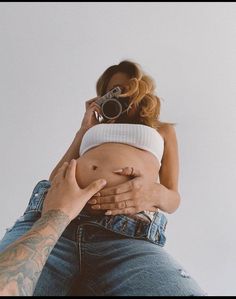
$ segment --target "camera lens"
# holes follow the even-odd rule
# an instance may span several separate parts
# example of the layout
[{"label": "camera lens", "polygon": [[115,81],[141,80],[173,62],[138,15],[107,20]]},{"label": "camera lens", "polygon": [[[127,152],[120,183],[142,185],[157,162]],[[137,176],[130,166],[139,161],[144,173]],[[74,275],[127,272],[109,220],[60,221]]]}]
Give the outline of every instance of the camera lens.
[{"label": "camera lens", "polygon": [[113,101],[111,100],[104,103],[104,104],[102,108],[103,109],[103,113],[106,117],[110,118],[114,118],[118,116],[121,112],[121,106],[117,101]]}]

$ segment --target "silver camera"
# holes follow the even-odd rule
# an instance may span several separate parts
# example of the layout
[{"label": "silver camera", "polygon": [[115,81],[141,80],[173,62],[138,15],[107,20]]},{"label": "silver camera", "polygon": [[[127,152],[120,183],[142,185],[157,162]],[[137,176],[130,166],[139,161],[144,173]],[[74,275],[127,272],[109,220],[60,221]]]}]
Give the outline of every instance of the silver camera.
[{"label": "silver camera", "polygon": [[102,116],[106,119],[115,119],[117,118],[126,111],[129,106],[129,101],[127,101],[127,98],[123,98],[119,99],[119,96],[122,92],[121,88],[118,85],[106,94],[97,100],[95,101],[101,108]]}]

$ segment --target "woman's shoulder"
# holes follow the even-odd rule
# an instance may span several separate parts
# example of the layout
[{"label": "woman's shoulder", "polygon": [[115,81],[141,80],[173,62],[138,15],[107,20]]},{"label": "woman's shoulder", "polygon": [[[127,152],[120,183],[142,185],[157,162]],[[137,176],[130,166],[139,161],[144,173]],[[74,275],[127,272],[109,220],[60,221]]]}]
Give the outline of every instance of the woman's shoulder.
[{"label": "woman's shoulder", "polygon": [[174,137],[175,139],[176,137],[176,131],[174,125],[172,125],[167,123],[162,125],[156,130],[161,134],[161,135],[165,141],[169,140],[169,139]]}]

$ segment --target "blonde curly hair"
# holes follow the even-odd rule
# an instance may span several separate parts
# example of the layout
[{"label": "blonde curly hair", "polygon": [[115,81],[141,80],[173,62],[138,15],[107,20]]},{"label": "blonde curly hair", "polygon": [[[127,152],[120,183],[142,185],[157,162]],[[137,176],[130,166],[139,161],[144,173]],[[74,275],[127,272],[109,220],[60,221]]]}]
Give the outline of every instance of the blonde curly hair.
[{"label": "blonde curly hair", "polygon": [[[122,94],[118,97],[129,97],[130,101],[129,107],[127,112],[134,106],[137,112],[136,117],[133,121],[134,123],[143,124],[151,127],[157,129],[166,124],[172,125],[176,125],[176,123],[161,122],[159,119],[161,106],[160,102],[160,98],[155,94],[155,90],[156,86],[154,79],[143,71],[138,63],[127,60],[123,60],[117,65],[113,65],[107,68],[99,78],[96,83],[96,88],[97,96],[102,96],[106,93],[107,87],[111,78],[114,74],[119,72],[124,73],[130,78],[127,86],[125,90],[122,90],[127,92]],[[105,120],[100,121],[105,123]]]}]

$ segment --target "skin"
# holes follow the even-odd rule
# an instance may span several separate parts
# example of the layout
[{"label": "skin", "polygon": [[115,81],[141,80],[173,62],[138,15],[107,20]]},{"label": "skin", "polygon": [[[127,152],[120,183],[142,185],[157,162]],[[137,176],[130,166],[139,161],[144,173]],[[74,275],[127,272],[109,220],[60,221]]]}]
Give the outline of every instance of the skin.
[{"label": "skin", "polygon": [[14,296],[18,295],[25,296],[32,296],[37,282],[50,253],[61,235],[67,226],[80,212],[88,200],[98,191],[104,187],[100,179],[95,181],[84,189],[81,189],[76,182],[75,174],[76,164],[74,159],[69,165],[66,161],[59,169],[51,183],[51,186],[44,200],[43,208],[41,217],[32,227],[28,232],[6,248],[0,255],[0,296]]},{"label": "skin", "polygon": [[[88,202],[87,207],[89,204],[93,207],[90,210],[91,214],[93,210],[107,212],[106,214],[111,215],[124,214],[133,215],[143,210],[156,211],[158,208],[167,213],[173,213],[178,207],[180,203],[180,195],[178,191],[179,160],[178,155],[178,146],[176,134],[174,127],[166,125],[158,130],[164,140],[164,151],[162,159],[162,165],[160,169],[157,167],[156,174],[159,174],[160,183],[157,183],[153,175],[153,180],[147,178],[151,169],[156,161],[153,160],[148,162],[149,152],[145,158],[144,156],[146,167],[150,170],[145,172],[141,164],[141,167],[135,167],[135,174],[131,179],[130,174],[131,166],[123,165],[120,167],[117,163],[117,168],[123,168],[123,172],[117,175],[124,178],[119,180],[112,177],[111,172],[116,170],[115,157],[110,164],[114,165],[113,169],[109,169],[107,179],[112,181],[110,185],[108,181],[107,187],[106,187]],[[126,74],[120,73],[115,73],[112,77],[107,87],[107,92],[117,85],[127,87],[128,78]],[[105,145],[101,145],[94,149],[88,151],[101,151],[96,153],[95,157],[99,157],[106,149],[108,154],[116,149],[112,148],[112,144],[107,144]],[[127,154],[131,149],[127,147]],[[132,115],[134,115],[136,111],[132,111]],[[81,163],[77,163],[79,168]],[[105,160],[102,161],[104,166]],[[127,160],[130,161],[130,156]],[[88,163],[89,159],[85,161]],[[90,175],[86,172],[88,177]],[[92,178],[94,174],[91,173]]]},{"label": "skin", "polygon": [[[158,208],[167,213],[174,213],[179,206],[181,198],[178,189],[179,161],[178,156],[178,147],[176,133],[174,127],[166,125],[158,130],[163,137],[165,145],[162,160],[162,165],[159,174],[160,184],[146,179],[146,173],[144,173],[142,168],[135,169],[135,173],[132,177],[128,174],[130,165],[122,165],[123,172],[117,174],[125,179],[111,185],[110,184],[94,197],[88,203],[92,208],[91,210],[105,213],[107,210],[111,215],[124,214],[132,215],[141,211],[147,210],[151,211]],[[49,179],[51,181],[54,176],[56,171],[64,161],[68,161],[74,158],[78,160],[78,151],[84,134],[90,127],[99,123],[95,116],[95,112],[100,113],[99,106],[94,102],[98,97],[86,101],[86,112],[79,131],[77,133],[69,149],[59,162],[52,172]],[[119,73],[115,73],[112,77],[107,87],[107,92],[117,85],[126,87],[128,80],[127,74]],[[110,169],[108,175],[110,176],[114,169]],[[127,199],[129,202],[129,207],[126,206]]]}]

